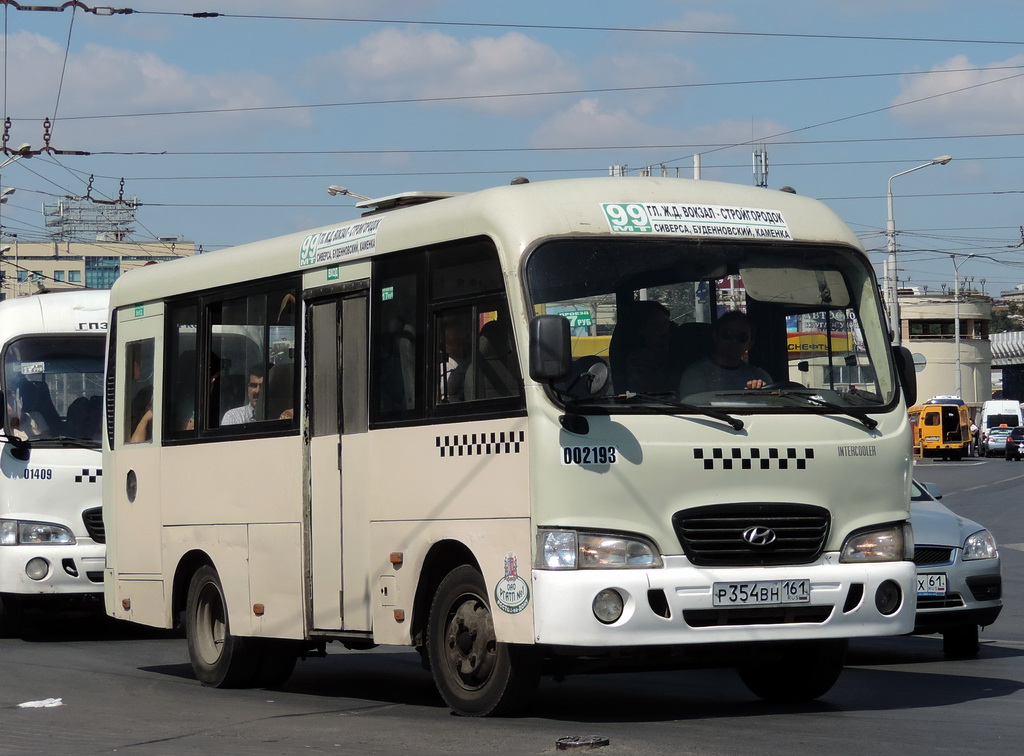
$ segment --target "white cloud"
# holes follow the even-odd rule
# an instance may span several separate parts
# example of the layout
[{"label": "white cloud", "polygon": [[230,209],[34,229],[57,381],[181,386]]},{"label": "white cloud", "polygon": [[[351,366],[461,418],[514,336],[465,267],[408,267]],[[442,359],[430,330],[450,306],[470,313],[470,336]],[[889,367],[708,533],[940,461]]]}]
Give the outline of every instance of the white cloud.
[{"label": "white cloud", "polygon": [[785,131],[786,127],[774,121],[721,121],[684,129],[655,125],[646,122],[627,108],[605,109],[598,98],[585,98],[548,120],[532,134],[531,143],[534,147],[607,146],[640,147],[646,145],[682,145],[684,150],[707,151],[707,145],[746,144],[755,138]]},{"label": "white cloud", "polygon": [[[555,91],[580,87],[578,73],[551,48],[519,32],[511,32],[500,37],[480,37],[460,39],[438,31],[407,30],[388,27],[372,34],[357,45],[314,59],[312,64],[322,77],[345,82],[350,92],[376,97],[437,98],[460,96],[481,96],[520,92]],[[532,111],[545,106],[542,98],[496,98],[461,101],[456,106],[494,113]]]},{"label": "white cloud", "polygon": [[[6,110],[13,119],[40,119],[57,111],[57,131],[70,138],[87,139],[90,149],[159,149],[201,136],[207,140],[228,136],[240,139],[273,127],[304,128],[310,124],[309,113],[301,110],[152,118],[71,120],[70,116],[88,116],[162,111],[167,112],[255,107],[295,103],[294,99],[268,75],[243,73],[195,73],[167,62],[153,53],[140,53],[92,44],[70,55],[61,81],[65,50],[53,41],[40,35],[25,32],[8,38],[8,71],[32,72],[31,76],[7,76]],[[41,144],[41,132],[22,135],[12,133],[11,142]],[[17,131],[35,131],[36,125],[16,124]],[[244,117],[244,133],[239,125]],[[53,143],[61,149],[67,145]]]},{"label": "white cloud", "polygon": [[[891,104],[914,103],[893,109],[893,118],[906,125],[917,127],[931,127],[940,122],[946,131],[971,130],[986,133],[994,133],[1009,129],[1017,130],[1024,115],[1024,73],[1010,69],[996,70],[1000,67],[1024,65],[1024,56],[1015,56],[984,68],[971,62],[966,56],[959,55],[930,70],[936,75],[919,75],[903,77],[901,92],[891,100]],[[980,69],[968,71],[960,71],[955,69]]]}]

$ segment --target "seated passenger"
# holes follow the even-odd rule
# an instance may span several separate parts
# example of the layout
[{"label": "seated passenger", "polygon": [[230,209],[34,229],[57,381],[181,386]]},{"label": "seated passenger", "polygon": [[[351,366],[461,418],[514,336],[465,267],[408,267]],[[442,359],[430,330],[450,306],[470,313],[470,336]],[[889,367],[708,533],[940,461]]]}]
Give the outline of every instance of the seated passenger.
[{"label": "seated passenger", "polygon": [[244,405],[227,410],[221,420],[220,426],[243,424],[262,419],[261,413],[258,413],[259,403],[264,382],[264,369],[262,365],[256,365],[248,371],[248,381],[246,385],[246,401]]},{"label": "seated passenger", "polygon": [[771,377],[763,370],[748,363],[744,358],[753,343],[753,328],[747,316],[742,312],[734,310],[725,313],[717,320],[713,333],[713,350],[711,355],[693,364],[683,372],[679,386],[679,396],[682,400],[688,395],[711,391],[724,391],[762,388],[771,382]]}]

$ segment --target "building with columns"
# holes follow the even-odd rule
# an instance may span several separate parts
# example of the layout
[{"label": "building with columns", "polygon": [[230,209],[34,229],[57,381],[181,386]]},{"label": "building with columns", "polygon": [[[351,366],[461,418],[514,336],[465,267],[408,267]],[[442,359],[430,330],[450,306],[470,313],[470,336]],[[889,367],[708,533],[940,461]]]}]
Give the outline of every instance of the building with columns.
[{"label": "building with columns", "polygon": [[[899,296],[901,316],[902,342],[912,353],[917,367],[918,397],[922,400],[941,395],[959,395],[973,410],[992,397],[992,348],[989,338],[989,326],[992,315],[992,299],[988,295],[961,291],[959,300],[960,331],[958,356],[955,330],[957,303],[953,293],[919,293],[914,290],[901,290]],[[959,383],[957,379],[958,362],[960,373]]]}]

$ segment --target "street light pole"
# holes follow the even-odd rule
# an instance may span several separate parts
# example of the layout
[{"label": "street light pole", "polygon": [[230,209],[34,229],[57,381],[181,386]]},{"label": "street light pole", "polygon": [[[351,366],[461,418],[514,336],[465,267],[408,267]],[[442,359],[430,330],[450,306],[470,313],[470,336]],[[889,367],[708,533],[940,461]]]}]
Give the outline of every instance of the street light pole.
[{"label": "street light pole", "polygon": [[890,327],[893,334],[893,345],[901,345],[901,326],[898,299],[896,252],[896,234],[893,209],[892,181],[897,177],[934,165],[945,165],[952,160],[952,156],[944,155],[935,158],[928,162],[893,175],[889,177],[887,187],[887,227],[888,255],[886,265],[886,285],[889,302]]},{"label": "street light pole", "polygon": [[958,275],[959,267],[969,258],[975,257],[974,253],[964,256],[962,261],[958,263],[957,260],[958,255],[954,254],[950,254],[954,267],[954,283],[955,353],[956,377],[956,396],[962,399],[961,347],[960,324],[960,302],[959,279]]}]

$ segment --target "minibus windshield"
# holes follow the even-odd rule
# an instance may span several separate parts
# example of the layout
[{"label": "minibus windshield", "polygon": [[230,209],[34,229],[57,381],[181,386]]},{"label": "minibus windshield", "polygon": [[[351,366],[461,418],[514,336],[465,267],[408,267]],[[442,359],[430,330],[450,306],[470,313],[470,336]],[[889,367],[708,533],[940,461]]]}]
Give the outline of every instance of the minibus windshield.
[{"label": "minibus windshield", "polygon": [[[855,417],[891,404],[897,396],[885,322],[875,291],[870,267],[862,255],[843,245],[773,244],[685,241],[563,239],[548,242],[533,250],[525,264],[526,289],[534,314],[560,314],[569,320],[574,357],[572,375],[555,386],[559,399],[579,405],[604,405],[626,412],[663,405],[662,410],[708,408],[746,412],[771,411],[851,414]],[[589,378],[596,363],[605,363],[609,379],[597,387]]]}]

